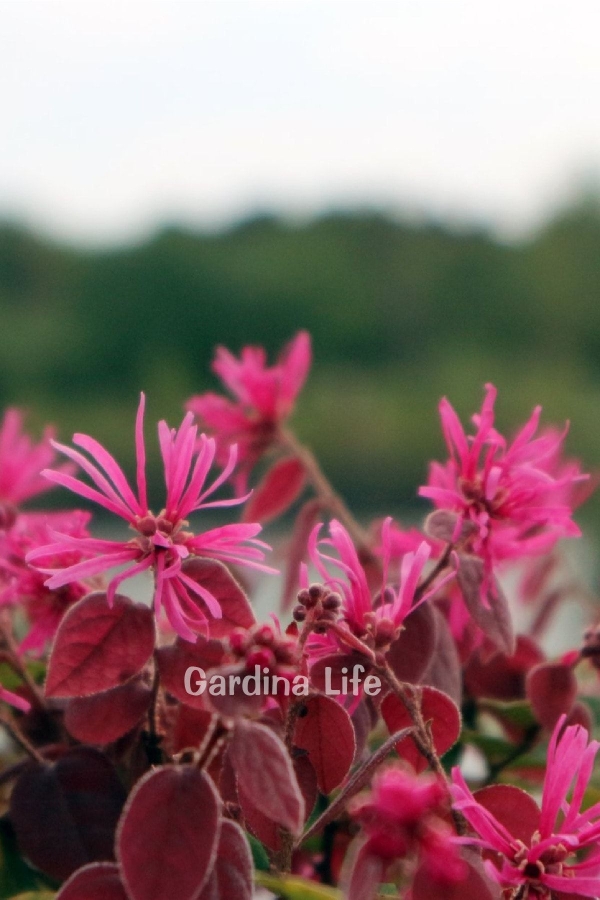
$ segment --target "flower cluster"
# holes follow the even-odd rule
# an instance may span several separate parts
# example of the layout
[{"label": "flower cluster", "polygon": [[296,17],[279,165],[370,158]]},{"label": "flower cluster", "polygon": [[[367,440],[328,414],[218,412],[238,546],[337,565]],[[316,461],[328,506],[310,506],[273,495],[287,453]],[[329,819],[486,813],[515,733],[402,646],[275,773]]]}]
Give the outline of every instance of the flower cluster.
[{"label": "flower cluster", "polygon": [[[147,498],[145,466],[146,455],[143,429],[145,398],[142,394],[136,421],[137,495],[132,489],[117,462],[95,439],[83,434],[74,435],[74,443],[92,458],[94,463],[77,450],[58,444],[53,444],[88,475],[94,486],[57,470],[43,470],[48,479],[99,505],[125,520],[136,536],[126,541],[79,537],[57,532],[52,543],[36,548],[26,557],[48,576],[47,586],[55,590],[80,579],[92,577],[118,566],[125,566],[124,571],[112,577],[108,585],[109,603],[123,581],[148,570],[153,571],[155,582],[153,601],[157,615],[163,608],[171,627],[186,640],[195,641],[197,634],[206,630],[207,614],[217,618],[221,616],[219,603],[212,593],[185,573],[182,562],[191,555],[211,557],[268,571],[263,564],[265,544],[255,538],[262,526],[255,524],[225,525],[196,535],[188,529],[187,517],[196,511],[242,503],[244,499],[207,500],[232,475],[236,461],[236,448],[231,447],[225,470],[207,487],[206,480],[215,457],[215,441],[204,436],[197,438],[197,428],[189,412],[178,429],[169,429],[165,421],[159,422],[158,435],[165,475],[166,499],[165,507],[156,514],[150,510]],[[66,560],[75,551],[87,558],[70,566]],[[62,559],[62,566],[49,565],[50,560]]]},{"label": "flower cluster", "polygon": [[488,384],[481,412],[473,417],[475,432],[473,436],[467,436],[453,408],[445,397],[440,404],[440,415],[449,457],[445,464],[431,463],[427,485],[420,488],[419,494],[432,500],[436,507],[456,513],[455,540],[464,533],[466,549],[482,558],[489,574],[496,563],[529,557],[550,551],[560,538],[578,536],[580,532],[572,517],[579,486],[586,479],[575,462],[563,462],[561,456],[565,433],[550,428],[536,436],[542,407],[536,407],[531,417],[510,444],[494,427],[494,408],[497,392],[493,385]]},{"label": "flower cluster", "polygon": [[580,726],[565,727],[565,716],[558,721],[550,740],[540,809],[527,794],[515,791],[508,809],[501,808],[497,815],[488,807],[489,801],[485,791],[480,801],[469,790],[459,769],[455,768],[452,772],[454,805],[465,817],[478,836],[477,845],[492,854],[487,866],[489,874],[504,888],[516,890],[523,900],[549,900],[556,891],[558,896],[597,896],[600,892],[600,803],[596,803],[582,811],[585,792],[589,784],[600,743],[590,740],[587,731]]}]

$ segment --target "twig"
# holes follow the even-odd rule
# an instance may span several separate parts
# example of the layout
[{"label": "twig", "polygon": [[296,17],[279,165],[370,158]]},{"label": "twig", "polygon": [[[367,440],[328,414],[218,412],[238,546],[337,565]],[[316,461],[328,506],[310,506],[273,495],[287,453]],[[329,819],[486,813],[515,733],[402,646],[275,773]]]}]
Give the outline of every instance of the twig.
[{"label": "twig", "polygon": [[29,741],[22,732],[16,722],[7,714],[0,712],[0,722],[7,730],[16,743],[20,745],[28,754],[33,759],[40,764],[44,764],[45,760],[33,745]]}]

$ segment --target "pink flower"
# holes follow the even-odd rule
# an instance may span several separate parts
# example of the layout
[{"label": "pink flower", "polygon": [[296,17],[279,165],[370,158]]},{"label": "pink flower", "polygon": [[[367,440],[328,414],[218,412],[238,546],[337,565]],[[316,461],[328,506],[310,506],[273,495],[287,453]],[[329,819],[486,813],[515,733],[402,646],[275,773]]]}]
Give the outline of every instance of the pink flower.
[{"label": "pink flower", "polygon": [[310,335],[301,330],[283,350],[274,366],[268,367],[265,351],[260,347],[245,346],[239,360],[223,347],[218,347],[212,368],[234,397],[235,401],[211,392],[192,397],[186,406],[217,440],[219,459],[224,462],[229,444],[237,443],[240,463],[237,486],[242,491],[249,473],[258,460],[274,441],[278,426],[291,415],[296,399],[306,379],[311,363]]},{"label": "pink flower", "polygon": [[[63,533],[72,537],[90,538],[86,527],[90,517],[90,513],[79,511],[44,514],[21,514],[2,542],[0,560],[0,569],[6,585],[0,593],[0,602],[4,604],[22,604],[26,612],[30,628],[19,648],[20,652],[32,651],[39,655],[52,639],[66,610],[89,592],[89,585],[77,580],[53,590],[46,586],[44,575],[26,562],[26,554],[51,542],[53,533],[58,529]],[[54,563],[69,566],[81,562],[83,557],[75,548],[69,554],[61,553]]]},{"label": "pink flower", "polygon": [[447,791],[437,777],[429,774],[417,776],[401,764],[390,766],[375,776],[371,795],[354,802],[350,812],[360,823],[366,839],[361,856],[363,865],[365,854],[390,863],[398,858],[417,857],[431,879],[450,883],[460,882],[466,873],[451,827],[443,818],[448,812]]},{"label": "pink flower", "polygon": [[[328,588],[339,593],[342,599],[340,610],[343,624],[356,636],[367,640],[376,646],[382,646],[394,639],[408,614],[419,605],[431,597],[448,580],[454,577],[454,572],[450,573],[415,602],[415,596],[422,572],[430,557],[431,547],[427,541],[422,540],[416,550],[401,555],[399,585],[395,588],[390,585],[389,571],[396,547],[396,536],[392,526],[392,521],[389,517],[383,522],[381,551],[383,558],[383,566],[381,587],[376,597],[372,595],[365,572],[348,532],[337,520],[332,520],[329,527],[330,538],[319,541],[320,524],[313,529],[308,543],[310,558]],[[332,645],[329,636],[324,641],[317,636],[309,641],[314,650],[319,643]],[[333,548],[337,556],[324,552],[322,548]]]},{"label": "pink flower", "polygon": [[[191,413],[186,415],[179,429],[170,429],[163,420],[158,425],[159,443],[165,471],[166,505],[157,515],[151,511],[147,500],[143,422],[145,397],[142,393],[136,422],[137,494],[132,490],[116,460],[92,437],[75,434],[72,441],[93,459],[93,463],[79,451],[57,444],[53,444],[86,473],[95,486],[89,485],[69,475],[52,470],[44,471],[47,478],[100,505],[128,522],[136,536],[127,541],[102,540],[54,533],[54,542],[29,553],[26,561],[36,561],[40,570],[51,576],[45,584],[53,590],[119,566],[127,567],[109,581],[108,598],[111,603],[118,586],[126,579],[148,570],[154,573],[154,602],[157,616],[163,608],[172,627],[185,639],[195,641],[197,633],[205,631],[207,619],[202,606],[215,618],[222,616],[219,603],[211,593],[186,574],[183,561],[191,555],[203,555],[272,572],[262,562],[267,545],[255,539],[262,526],[255,524],[229,524],[195,535],[187,529],[187,517],[197,510],[235,505],[247,498],[206,502],[208,498],[230,477],[236,463],[236,447],[231,447],[227,464],[219,477],[207,488],[205,482],[215,456],[215,441],[202,435],[199,441]],[[86,561],[60,566],[39,566],[39,561],[67,557],[76,550]]]},{"label": "pink flower", "polygon": [[465,549],[483,558],[489,576],[493,563],[548,552],[562,536],[579,536],[579,529],[572,519],[572,511],[577,502],[580,483],[588,477],[581,474],[578,464],[560,460],[565,433],[549,429],[535,438],[541,410],[538,406],[510,446],[494,427],[495,387],[488,383],[481,413],[473,417],[475,435],[467,437],[453,408],[445,397],[440,404],[441,422],[450,457],[444,465],[434,462],[430,467],[428,485],[420,488],[419,494],[432,500],[436,507],[457,513],[456,536],[460,535],[462,524],[470,524]]},{"label": "pink flower", "polygon": [[[489,874],[505,889],[522,890],[518,897],[545,900],[552,897],[571,896],[596,897],[600,894],[600,802],[582,812],[581,807],[600,744],[595,741],[588,742],[588,732],[581,726],[568,726],[561,735],[566,718],[563,714],[556,725],[548,747],[547,766],[540,810],[532,798],[515,788],[500,788],[514,793],[514,798],[499,809],[497,818],[485,805],[486,790],[482,792],[481,802],[469,790],[459,769],[454,767],[452,774],[454,807],[461,812],[479,837],[469,841],[494,854],[486,864]],[[512,831],[531,831],[528,841],[515,837]]]},{"label": "pink flower", "polygon": [[47,480],[41,476],[41,469],[53,464],[55,457],[51,444],[52,431],[47,428],[40,443],[35,445],[29,436],[23,432],[23,414],[19,409],[11,408],[5,412],[0,429],[0,528],[10,527],[14,521],[17,507],[30,498],[51,488]]}]

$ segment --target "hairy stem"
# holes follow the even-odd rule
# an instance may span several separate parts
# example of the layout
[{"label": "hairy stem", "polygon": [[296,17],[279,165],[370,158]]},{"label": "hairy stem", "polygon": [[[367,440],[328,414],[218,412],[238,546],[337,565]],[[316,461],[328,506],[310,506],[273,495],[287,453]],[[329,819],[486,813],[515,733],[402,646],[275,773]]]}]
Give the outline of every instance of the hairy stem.
[{"label": "hairy stem", "polygon": [[323,472],[317,460],[312,451],[298,440],[293,432],[288,429],[280,429],[278,436],[280,446],[290,451],[303,465],[309,479],[317,495],[332,514],[340,520],[351,536],[358,550],[372,560],[377,560],[372,551],[372,543],[368,533],[355,518]]}]

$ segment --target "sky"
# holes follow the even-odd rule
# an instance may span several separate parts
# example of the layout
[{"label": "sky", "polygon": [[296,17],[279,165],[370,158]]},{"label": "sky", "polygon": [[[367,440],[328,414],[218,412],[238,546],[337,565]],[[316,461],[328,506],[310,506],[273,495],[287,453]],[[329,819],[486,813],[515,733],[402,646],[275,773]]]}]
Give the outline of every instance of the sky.
[{"label": "sky", "polygon": [[331,208],[379,207],[395,215],[432,217],[485,224],[510,237],[532,230],[583,188],[600,182],[600,3],[596,0],[297,0],[118,0],[0,0],[0,218],[14,217],[63,239],[88,245],[135,239],[165,221],[212,229],[263,210],[301,218]]}]

